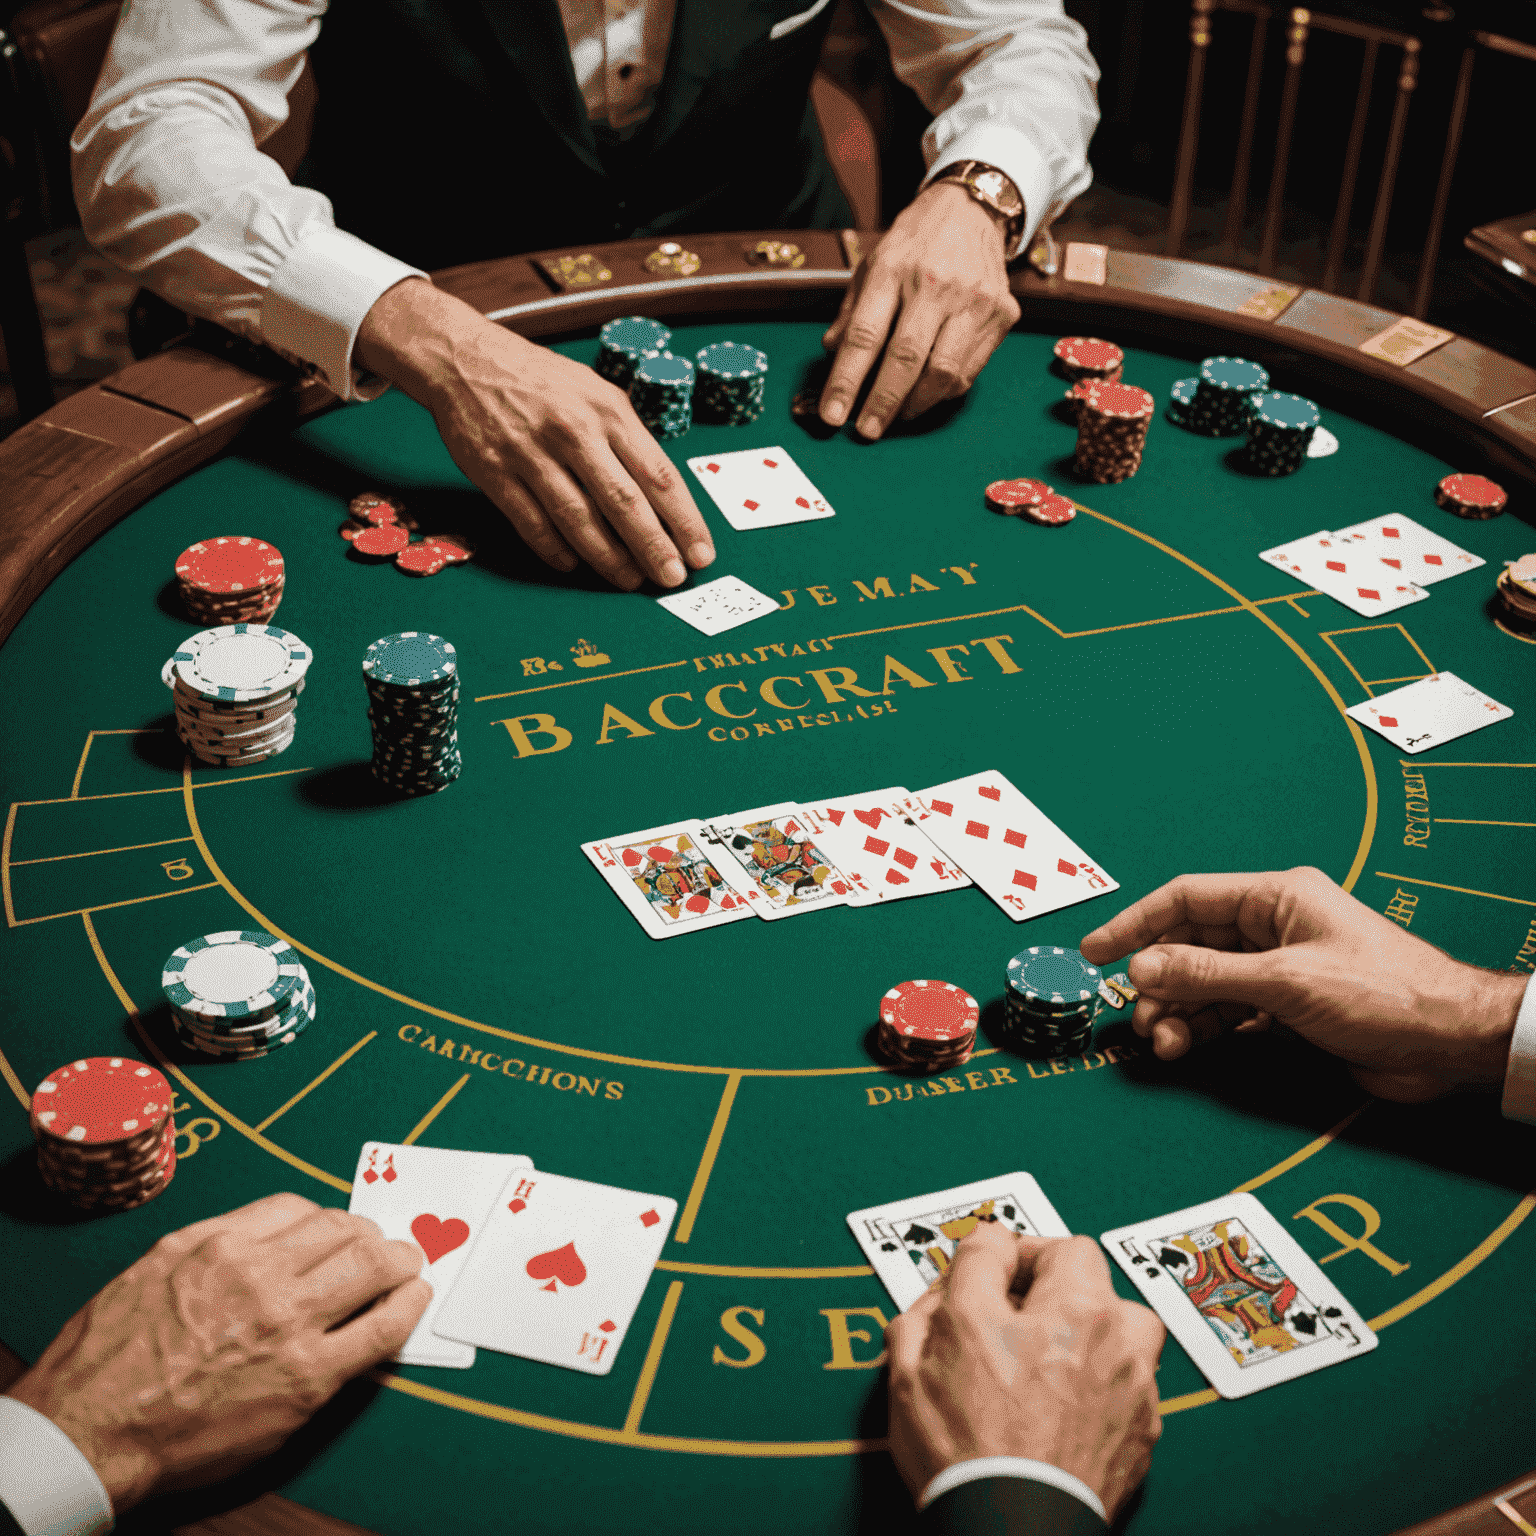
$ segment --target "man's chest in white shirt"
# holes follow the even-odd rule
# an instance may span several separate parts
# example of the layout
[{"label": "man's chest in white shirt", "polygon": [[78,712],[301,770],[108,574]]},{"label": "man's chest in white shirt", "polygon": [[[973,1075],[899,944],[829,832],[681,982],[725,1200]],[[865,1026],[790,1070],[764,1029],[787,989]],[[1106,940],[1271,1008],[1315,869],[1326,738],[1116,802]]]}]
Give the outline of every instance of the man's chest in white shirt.
[{"label": "man's chest in white shirt", "polygon": [[636,126],[648,117],[664,72],[674,17],[675,0],[558,0],[578,86],[590,120],[623,130]]}]

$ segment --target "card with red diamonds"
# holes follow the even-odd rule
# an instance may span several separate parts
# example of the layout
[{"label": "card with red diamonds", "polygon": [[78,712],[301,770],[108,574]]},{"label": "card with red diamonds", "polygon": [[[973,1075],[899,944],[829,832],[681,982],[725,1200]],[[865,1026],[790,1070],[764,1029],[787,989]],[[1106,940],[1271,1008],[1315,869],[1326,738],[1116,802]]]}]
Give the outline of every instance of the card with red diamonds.
[{"label": "card with red diamonds", "polygon": [[1381,734],[1399,750],[1415,755],[1512,716],[1513,710],[1448,672],[1438,672],[1349,708],[1347,715]]},{"label": "card with red diamonds", "polygon": [[783,447],[771,446],[689,458],[688,465],[734,529],[745,531],[831,517],[836,513]]},{"label": "card with red diamonds", "polygon": [[517,1174],[504,1188],[436,1322],[437,1333],[463,1342],[595,1375],[610,1372],[678,1210],[675,1200],[530,1170]]},{"label": "card with red diamonds", "polygon": [[846,904],[860,906],[968,887],[972,882],[916,824],[906,804],[910,792],[898,786],[862,794],[808,802],[804,807],[822,843],[856,890]]},{"label": "card with red diamonds", "polygon": [[1017,922],[1067,907],[1120,887],[1113,879],[1002,774],[989,770],[916,792],[912,799],[924,813],[920,825],[938,847]]}]

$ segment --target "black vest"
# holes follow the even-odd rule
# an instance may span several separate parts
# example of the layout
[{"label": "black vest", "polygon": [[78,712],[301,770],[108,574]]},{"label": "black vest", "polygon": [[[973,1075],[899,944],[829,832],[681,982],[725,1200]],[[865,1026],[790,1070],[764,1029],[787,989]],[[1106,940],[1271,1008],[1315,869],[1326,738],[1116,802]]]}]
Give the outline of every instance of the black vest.
[{"label": "black vest", "polygon": [[808,12],[814,0],[678,0],[665,73],[651,117],[627,140],[589,122],[576,84],[557,0],[333,0],[311,54],[320,100],[309,154],[297,178],[332,199],[339,227],[428,270],[540,248],[573,249],[613,239],[729,229],[837,227],[853,220],[832,174],[809,99],[809,85],[834,8],[832,4],[775,39],[773,26]]}]

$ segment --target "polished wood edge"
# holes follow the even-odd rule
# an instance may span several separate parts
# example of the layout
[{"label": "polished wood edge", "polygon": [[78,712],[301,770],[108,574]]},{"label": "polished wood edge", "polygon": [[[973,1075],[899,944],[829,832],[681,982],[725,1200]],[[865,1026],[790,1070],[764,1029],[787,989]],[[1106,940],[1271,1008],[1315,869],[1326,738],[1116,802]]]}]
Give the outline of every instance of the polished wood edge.
[{"label": "polished wood edge", "polygon": [[1521,1528],[1499,1504],[1512,1509],[1528,1530],[1536,1525],[1536,1470],[1524,1476],[1430,1519],[1402,1529],[1395,1536],[1516,1536]]}]

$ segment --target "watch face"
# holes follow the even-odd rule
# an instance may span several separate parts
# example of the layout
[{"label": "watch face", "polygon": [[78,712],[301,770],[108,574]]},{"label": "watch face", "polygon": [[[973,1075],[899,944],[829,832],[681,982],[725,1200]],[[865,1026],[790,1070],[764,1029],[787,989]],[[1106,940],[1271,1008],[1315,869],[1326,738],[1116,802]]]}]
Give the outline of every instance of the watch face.
[{"label": "watch face", "polygon": [[1005,175],[996,169],[990,169],[976,174],[972,177],[972,184],[978,192],[992,200],[1001,212],[1012,214],[1017,212],[1020,203]]}]

